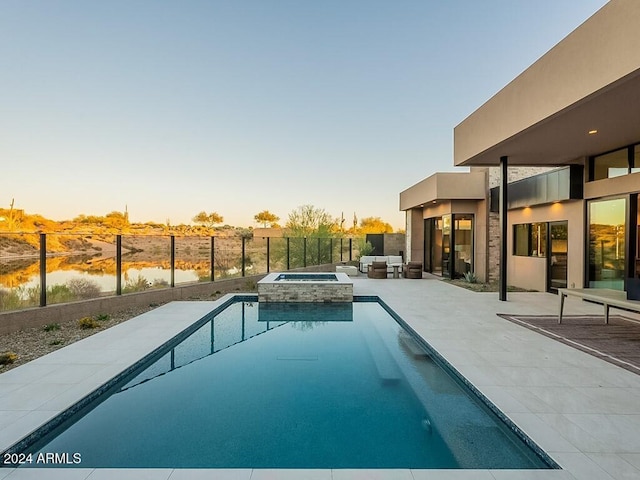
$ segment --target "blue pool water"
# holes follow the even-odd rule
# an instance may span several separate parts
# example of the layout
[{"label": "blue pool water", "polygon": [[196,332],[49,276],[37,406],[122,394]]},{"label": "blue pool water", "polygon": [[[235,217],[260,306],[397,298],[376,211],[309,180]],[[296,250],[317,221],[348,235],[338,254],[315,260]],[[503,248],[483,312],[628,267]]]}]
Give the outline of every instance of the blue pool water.
[{"label": "blue pool water", "polygon": [[275,281],[315,281],[313,282],[322,281],[337,281],[337,278],[335,274],[325,273],[304,273],[300,274],[292,273],[284,273],[277,276]]},{"label": "blue pool water", "polygon": [[550,468],[451,376],[441,369],[431,355],[375,301],[340,305],[266,305],[240,300],[204,322],[192,335],[170,348],[113,387],[111,396],[79,413],[31,446],[34,455],[46,452],[80,454],[79,467],[132,468]]}]

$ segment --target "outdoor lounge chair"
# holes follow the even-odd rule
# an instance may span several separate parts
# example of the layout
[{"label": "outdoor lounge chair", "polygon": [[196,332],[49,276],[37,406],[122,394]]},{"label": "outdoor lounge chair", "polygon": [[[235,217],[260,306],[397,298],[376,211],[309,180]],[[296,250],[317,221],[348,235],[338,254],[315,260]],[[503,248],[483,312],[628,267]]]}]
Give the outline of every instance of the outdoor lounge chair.
[{"label": "outdoor lounge chair", "polygon": [[386,262],[372,262],[368,269],[367,274],[368,278],[385,279],[387,278],[387,266]]},{"label": "outdoor lounge chair", "polygon": [[411,279],[422,279],[422,262],[409,262],[405,265],[404,272],[404,277]]}]

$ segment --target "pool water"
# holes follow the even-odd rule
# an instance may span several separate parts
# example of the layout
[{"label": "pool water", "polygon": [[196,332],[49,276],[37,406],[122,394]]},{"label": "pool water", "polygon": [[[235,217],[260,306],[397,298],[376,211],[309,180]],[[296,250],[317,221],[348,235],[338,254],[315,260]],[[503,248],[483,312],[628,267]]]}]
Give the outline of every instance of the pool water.
[{"label": "pool water", "polygon": [[201,326],[197,331],[117,386],[114,393],[85,414],[54,430],[30,448],[34,454],[46,452],[80,454],[81,462],[76,467],[121,468],[550,468],[443,369],[377,302],[358,302],[337,308],[328,308],[323,320],[305,321],[325,306],[269,305],[243,301],[234,303]]},{"label": "pool water", "polygon": [[311,281],[315,282],[322,281],[337,281],[337,278],[335,274],[319,273],[303,273],[299,274],[291,273],[284,273],[279,275],[275,279],[275,281]]}]

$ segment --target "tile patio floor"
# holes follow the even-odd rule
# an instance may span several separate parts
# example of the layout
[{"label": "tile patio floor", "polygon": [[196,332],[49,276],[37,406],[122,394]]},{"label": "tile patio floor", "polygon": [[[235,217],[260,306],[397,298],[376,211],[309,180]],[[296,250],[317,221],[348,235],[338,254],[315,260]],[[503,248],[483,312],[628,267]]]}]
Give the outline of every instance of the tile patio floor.
[{"label": "tile patio floor", "polygon": [[[117,471],[96,469],[58,470],[0,469],[0,480],[43,479],[98,480],[104,478],[166,480],[227,479],[284,479],[339,480],[343,479],[464,480],[603,480],[640,479],[640,376],[610,364],[498,317],[496,313],[523,314],[556,314],[558,307],[558,297],[543,293],[509,293],[509,302],[500,302],[495,293],[474,293],[434,279],[414,280],[401,279],[373,280],[359,277],[354,279],[354,294],[378,295],[554,459],[564,470],[475,470],[222,470],[131,470]],[[0,380],[0,450],[4,449],[211,310],[218,302],[174,302],[1,375]],[[600,314],[603,308],[568,298],[565,309],[567,314]]]}]

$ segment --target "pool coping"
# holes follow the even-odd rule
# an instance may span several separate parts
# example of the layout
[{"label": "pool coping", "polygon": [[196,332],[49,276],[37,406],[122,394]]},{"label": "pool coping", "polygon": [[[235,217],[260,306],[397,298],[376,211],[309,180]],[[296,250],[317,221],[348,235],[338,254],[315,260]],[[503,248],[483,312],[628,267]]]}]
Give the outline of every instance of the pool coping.
[{"label": "pool coping", "polygon": [[[88,384],[98,387],[111,378],[129,368],[143,357],[152,354],[157,347],[159,339],[163,339],[163,344],[216,308],[220,308],[238,294],[229,294],[216,301],[200,302],[173,302],[100,333],[15,369],[0,375],[0,449],[5,449],[63,410],[53,406],[75,395],[75,401],[87,394]],[[369,478],[436,479],[467,478],[471,479],[534,478],[538,479],[579,478],[571,475],[584,469],[580,465],[563,470],[402,470],[305,470],[305,478]],[[53,479],[65,472],[60,478],[98,478],[110,469],[21,469],[1,468],[0,479],[34,478],[34,471]],[[123,347],[116,344],[140,330],[153,330],[152,341],[144,341],[138,335],[136,345],[137,353],[124,359],[96,361],[87,360],[87,350],[95,353],[94,349],[101,345],[110,353],[123,352]],[[124,478],[162,478],[174,480],[178,478],[204,478],[202,470],[137,469],[126,470]],[[216,478],[298,478],[295,470],[216,470]],[[40,405],[21,404],[20,390],[25,390],[32,395],[39,389],[45,394],[51,385],[62,385],[69,388],[57,390],[57,394],[47,394]],[[73,382],[60,380],[56,375],[63,368],[80,370]],[[400,317],[423,339],[419,329],[415,329],[411,316],[399,312]],[[96,366],[96,370],[82,370],[82,365],[87,363]],[[374,294],[384,301],[389,295]],[[529,436],[537,443],[536,435],[529,432]],[[13,400],[13,409],[9,408],[7,400]],[[612,477],[595,476],[592,478],[616,478]],[[185,315],[185,309],[191,311],[191,315]],[[447,360],[455,367],[456,362]],[[16,418],[9,418],[13,412]],[[401,300],[395,298],[394,304]],[[403,283],[411,281],[392,282]]]}]

